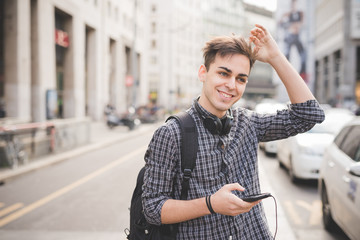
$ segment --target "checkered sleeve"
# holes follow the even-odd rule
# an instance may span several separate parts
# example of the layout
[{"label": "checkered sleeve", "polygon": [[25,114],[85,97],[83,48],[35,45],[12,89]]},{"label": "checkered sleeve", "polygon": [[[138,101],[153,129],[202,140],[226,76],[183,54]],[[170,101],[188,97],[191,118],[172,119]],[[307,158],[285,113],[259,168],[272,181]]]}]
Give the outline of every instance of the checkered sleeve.
[{"label": "checkered sleeve", "polygon": [[161,210],[163,205],[171,196],[174,176],[176,172],[175,170],[177,151],[174,142],[175,142],[173,134],[166,125],[162,126],[155,132],[144,157],[146,162],[142,197],[144,214],[148,222],[152,224],[159,225],[161,224]]},{"label": "checkered sleeve", "polygon": [[283,110],[279,110],[276,114],[254,114],[253,119],[258,136],[258,141],[269,141],[281,139],[296,135],[296,134],[305,132],[311,129],[315,124],[320,123],[325,119],[325,115],[323,110],[320,106],[316,100],[309,100],[303,103],[289,104],[287,109]]}]

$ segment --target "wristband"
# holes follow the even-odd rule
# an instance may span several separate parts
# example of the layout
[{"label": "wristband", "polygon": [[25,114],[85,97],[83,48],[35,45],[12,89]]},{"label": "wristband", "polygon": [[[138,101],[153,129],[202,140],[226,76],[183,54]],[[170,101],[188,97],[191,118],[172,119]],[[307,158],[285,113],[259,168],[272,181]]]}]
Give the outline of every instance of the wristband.
[{"label": "wristband", "polygon": [[212,207],[210,197],[211,199],[211,194],[210,196],[206,196],[206,200],[205,198],[206,202],[206,204],[208,208],[208,210],[209,210],[211,214],[215,214],[215,212]]}]

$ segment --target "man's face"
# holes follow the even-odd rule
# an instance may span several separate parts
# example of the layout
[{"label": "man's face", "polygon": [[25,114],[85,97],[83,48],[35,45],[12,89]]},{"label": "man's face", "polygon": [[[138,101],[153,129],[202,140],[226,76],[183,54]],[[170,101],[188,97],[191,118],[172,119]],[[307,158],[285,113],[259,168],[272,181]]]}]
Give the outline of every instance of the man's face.
[{"label": "man's face", "polygon": [[249,60],[246,56],[239,54],[222,57],[217,55],[214,62],[210,64],[209,69],[202,65],[199,70],[198,75],[199,79],[203,84],[202,93],[199,102],[205,109],[220,118],[224,116],[229,108],[240,99],[244,92],[250,71],[250,64]]}]

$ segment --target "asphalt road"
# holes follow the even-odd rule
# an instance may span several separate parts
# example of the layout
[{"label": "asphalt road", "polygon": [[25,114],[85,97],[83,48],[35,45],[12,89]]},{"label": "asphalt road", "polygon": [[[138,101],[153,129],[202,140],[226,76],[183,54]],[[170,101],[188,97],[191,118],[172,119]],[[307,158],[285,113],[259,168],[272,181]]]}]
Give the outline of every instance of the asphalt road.
[{"label": "asphalt road", "polygon": [[125,239],[123,231],[129,225],[129,210],[131,195],[134,188],[138,170],[143,166],[143,155],[152,135],[152,131],[114,145],[76,157],[48,167],[15,178],[0,187],[0,202],[2,211],[0,213],[0,235],[2,240],[21,240],[78,239]]}]

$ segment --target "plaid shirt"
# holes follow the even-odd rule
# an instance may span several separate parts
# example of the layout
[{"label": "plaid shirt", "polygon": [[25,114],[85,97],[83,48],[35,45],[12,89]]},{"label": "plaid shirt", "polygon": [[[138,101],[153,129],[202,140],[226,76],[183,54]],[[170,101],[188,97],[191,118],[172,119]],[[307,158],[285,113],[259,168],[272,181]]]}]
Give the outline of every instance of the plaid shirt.
[{"label": "plaid shirt", "polygon": [[[194,199],[213,194],[226,184],[233,183],[238,183],[246,189],[244,192],[236,191],[232,192],[239,197],[261,192],[259,181],[257,158],[258,142],[263,141],[270,141],[284,138],[308,131],[317,123],[321,123],[324,119],[324,113],[315,100],[310,100],[304,103],[290,104],[286,110],[281,110],[274,114],[260,114],[243,108],[233,109],[234,120],[229,134],[222,136],[212,134],[205,128],[201,119],[193,106],[188,111],[195,121],[197,126],[199,146],[195,168],[192,173],[188,195],[188,199]],[[145,155],[146,167],[143,189],[143,205],[146,218],[152,224],[161,225],[161,209],[165,201],[170,198],[180,199],[182,176],[180,159],[180,131],[178,123],[172,119],[156,130]],[[180,223],[177,239],[205,240],[212,239],[273,239],[268,227],[262,204],[260,203],[247,212],[234,217],[217,214],[213,214]],[[210,115],[205,109],[201,108],[204,115]]]}]

